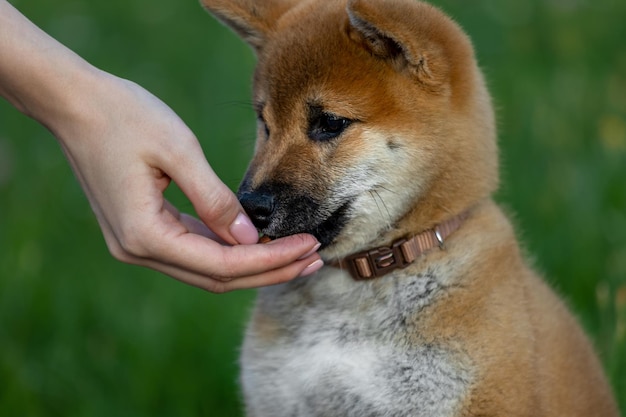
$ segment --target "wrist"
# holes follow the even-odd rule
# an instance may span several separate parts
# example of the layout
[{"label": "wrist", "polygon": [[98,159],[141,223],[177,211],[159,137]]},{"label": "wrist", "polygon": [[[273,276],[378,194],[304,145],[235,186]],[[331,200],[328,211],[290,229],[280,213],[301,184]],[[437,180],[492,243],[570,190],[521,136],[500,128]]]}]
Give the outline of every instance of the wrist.
[{"label": "wrist", "polygon": [[94,119],[95,112],[91,111],[93,98],[98,95],[95,90],[100,88],[101,80],[105,78],[101,72],[84,61],[76,62],[59,62],[59,68],[63,68],[63,73],[49,73],[42,77],[42,83],[38,90],[24,106],[23,112],[45,126],[61,141],[65,137],[64,133],[74,125],[84,120]]},{"label": "wrist", "polygon": [[64,123],[79,115],[83,111],[91,89],[97,85],[99,79],[104,78],[102,73],[70,50],[59,43],[38,28],[6,1],[0,0],[0,96],[4,97],[20,111],[40,122],[54,132]]}]

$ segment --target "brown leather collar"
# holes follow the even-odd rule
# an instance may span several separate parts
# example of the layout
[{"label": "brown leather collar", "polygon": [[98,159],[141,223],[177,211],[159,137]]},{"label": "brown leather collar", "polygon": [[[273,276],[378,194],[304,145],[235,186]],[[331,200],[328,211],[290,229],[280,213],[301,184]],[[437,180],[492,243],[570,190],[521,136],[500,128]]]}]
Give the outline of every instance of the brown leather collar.
[{"label": "brown leather collar", "polygon": [[445,239],[457,230],[468,216],[468,210],[461,214],[451,218],[439,224],[432,228],[415,235],[409,238],[405,238],[394,241],[391,246],[377,248],[356,253],[334,262],[329,265],[348,271],[355,280],[367,280],[380,277],[393,270],[407,267],[422,254],[438,246],[443,249]]}]

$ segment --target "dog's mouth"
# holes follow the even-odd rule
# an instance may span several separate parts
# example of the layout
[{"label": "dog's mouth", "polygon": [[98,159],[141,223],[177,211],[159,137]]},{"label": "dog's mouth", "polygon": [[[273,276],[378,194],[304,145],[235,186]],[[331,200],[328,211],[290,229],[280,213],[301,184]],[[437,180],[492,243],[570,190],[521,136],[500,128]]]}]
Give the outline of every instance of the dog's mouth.
[{"label": "dog's mouth", "polygon": [[272,239],[300,233],[312,234],[321,244],[321,248],[327,247],[333,243],[348,221],[352,200],[340,202],[334,209],[328,209],[325,205],[308,196],[294,191],[293,187],[282,185],[264,185],[254,190],[246,190],[244,186],[238,191],[238,196],[244,209],[258,230],[264,235]]},{"label": "dog's mouth", "polygon": [[351,201],[347,201],[336,210],[327,218],[314,228],[304,231],[304,233],[312,234],[321,244],[321,248],[324,248],[330,245],[336,238],[338,236],[348,220],[348,214],[350,210]]}]

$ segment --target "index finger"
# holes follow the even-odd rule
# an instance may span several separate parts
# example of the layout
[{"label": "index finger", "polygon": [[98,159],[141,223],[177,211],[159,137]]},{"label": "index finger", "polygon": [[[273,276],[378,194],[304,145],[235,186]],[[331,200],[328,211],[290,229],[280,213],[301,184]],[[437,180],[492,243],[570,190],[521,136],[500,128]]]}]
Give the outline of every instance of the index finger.
[{"label": "index finger", "polygon": [[313,236],[305,234],[294,235],[279,239],[267,244],[239,245],[231,246],[222,245],[204,236],[188,232],[169,237],[165,234],[161,234],[159,239],[149,239],[150,245],[143,258],[176,267],[180,269],[226,281],[240,277],[256,275],[284,267],[299,259],[310,256],[319,248],[319,244]]},{"label": "index finger", "polygon": [[163,273],[184,283],[215,293],[221,293],[241,289],[251,289],[283,283],[300,276],[307,276],[318,270],[323,264],[318,255],[312,255],[301,260],[298,260],[283,267],[256,275],[250,276],[244,276],[228,281],[217,280],[210,276],[203,275],[187,271],[174,266],[150,261],[146,261],[143,265]]}]

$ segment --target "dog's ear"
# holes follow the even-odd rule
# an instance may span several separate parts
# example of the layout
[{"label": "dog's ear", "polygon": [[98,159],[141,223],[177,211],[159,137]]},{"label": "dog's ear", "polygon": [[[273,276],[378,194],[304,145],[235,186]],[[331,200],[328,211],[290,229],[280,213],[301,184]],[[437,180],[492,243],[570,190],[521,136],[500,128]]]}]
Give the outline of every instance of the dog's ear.
[{"label": "dog's ear", "polygon": [[460,42],[465,46],[468,42],[456,24],[436,8],[427,4],[411,0],[349,0],[347,6],[350,28],[350,35],[353,40],[359,43],[373,55],[390,62],[400,71],[407,71],[425,87],[434,91],[440,91],[449,82],[451,60],[449,47],[455,42]]},{"label": "dog's ear", "polygon": [[202,5],[217,18],[232,29],[254,49],[257,53],[262,49],[267,37],[273,30],[275,24],[282,14],[292,7],[296,0],[201,0]]}]

